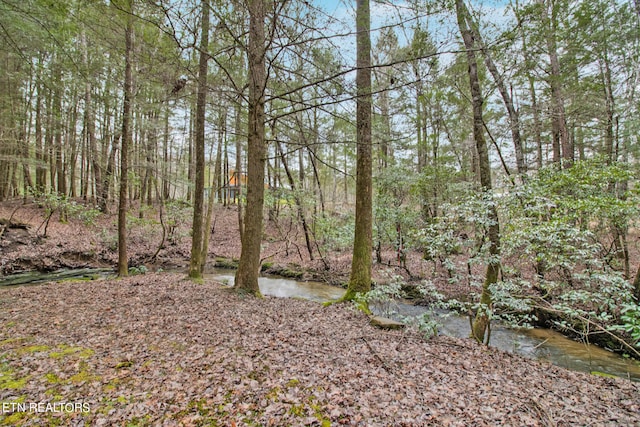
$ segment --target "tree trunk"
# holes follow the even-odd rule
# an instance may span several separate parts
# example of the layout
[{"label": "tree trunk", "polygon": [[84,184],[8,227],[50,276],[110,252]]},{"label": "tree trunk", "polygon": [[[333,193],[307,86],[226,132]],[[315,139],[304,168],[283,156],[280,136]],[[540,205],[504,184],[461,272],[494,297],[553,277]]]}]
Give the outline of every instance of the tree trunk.
[{"label": "tree trunk", "polygon": [[[222,188],[223,184],[220,178],[216,172],[210,186],[211,189],[209,194],[206,214],[206,218],[204,222],[203,233],[203,239],[201,255],[201,264],[200,262],[201,273],[204,273],[204,268],[207,260],[209,243],[210,236],[213,231],[212,228],[214,213],[213,215],[215,200]],[[220,114],[219,134],[216,161],[214,167],[214,171],[220,169],[221,156],[220,155],[221,147],[226,139],[226,131],[225,127],[226,119],[226,113]],[[211,159],[213,148],[213,143],[209,154]]]},{"label": "tree trunk", "polygon": [[35,147],[36,169],[36,190],[41,193],[45,191],[46,183],[45,148],[42,127],[42,99],[44,95],[42,82],[41,81],[42,78],[39,64],[37,73],[37,92],[35,118]]},{"label": "tree trunk", "polygon": [[54,151],[52,185],[54,176],[56,177],[56,191],[61,195],[66,195],[66,181],[63,168],[64,157],[63,156],[62,129],[62,91],[61,84],[62,74],[61,65],[55,64],[54,75],[55,86],[53,96],[53,113]]},{"label": "tree trunk", "polygon": [[383,169],[387,168],[391,156],[390,145],[392,140],[391,133],[390,101],[389,100],[388,83],[380,81],[387,78],[387,70],[381,77],[376,73],[378,84],[380,87],[379,99],[380,117],[382,121],[382,130],[380,134],[378,161],[378,166]]},{"label": "tree trunk", "polygon": [[68,161],[65,162],[64,170],[65,176],[69,173],[68,188],[68,195],[73,198],[77,197],[77,193],[76,189],[77,185],[77,166],[76,168],[79,152],[78,140],[76,131],[77,127],[78,111],[78,94],[74,92],[72,106],[69,115],[69,124],[67,128],[66,147],[67,147]]},{"label": "tree trunk", "polygon": [[30,162],[31,162],[30,155],[31,127],[33,113],[31,107],[31,102],[34,92],[34,84],[33,77],[31,74],[29,81],[29,96],[25,103],[24,110],[21,114],[23,118],[22,118],[20,126],[21,131],[20,141],[23,176],[23,199],[25,202],[30,188],[33,188],[33,182],[31,173]]},{"label": "tree trunk", "polygon": [[205,114],[207,87],[209,28],[209,0],[202,0],[202,20],[197,97],[196,106],[195,139],[194,143],[195,153],[195,179],[192,242],[189,276],[190,278],[202,278],[203,225],[205,166]]},{"label": "tree trunk", "polygon": [[132,70],[134,34],[133,21],[133,0],[127,0],[127,11],[125,35],[125,68],[124,91],[122,135],[120,158],[120,180],[118,214],[118,277],[128,276],[127,234],[126,221],[127,206],[128,172],[128,152],[132,137],[132,123],[133,79]]},{"label": "tree trunk", "polygon": [[[112,136],[111,125],[110,102],[110,81],[105,82],[105,92],[103,108],[104,114],[104,124],[102,134],[102,145],[100,151],[100,157],[105,160],[104,174],[101,168],[101,184],[96,186],[96,191],[101,190],[97,195],[98,206],[101,212],[107,213],[109,208],[108,203],[111,191],[111,186],[113,182],[113,178],[115,165],[115,158],[116,152],[119,142],[120,136]],[[113,120],[115,124],[117,119],[114,116]],[[109,143],[112,138],[111,144]]]},{"label": "tree trunk", "polygon": [[[554,162],[560,162],[560,156],[562,159],[562,168],[570,167],[574,160],[573,147],[568,135],[562,88],[562,77],[560,71],[560,65],[557,50],[556,28],[557,24],[556,13],[554,9],[553,1],[549,0],[549,6],[545,0],[537,0],[542,4],[543,20],[546,31],[546,42],[551,69],[549,78],[552,100],[552,130],[554,142]],[[551,8],[551,16],[549,16],[548,6]]]},{"label": "tree trunk", "polygon": [[262,241],[263,210],[264,202],[264,171],[266,151],[265,138],[265,89],[267,80],[265,58],[266,51],[265,44],[265,20],[266,16],[264,0],[247,0],[250,18],[249,31],[248,61],[249,79],[248,114],[248,140],[247,167],[248,171],[247,196],[247,204],[242,237],[242,249],[234,287],[238,292],[261,296],[258,281],[260,265],[260,249]]},{"label": "tree trunk", "polygon": [[45,163],[47,170],[45,173],[48,177],[45,181],[48,179],[48,185],[45,191],[56,192],[55,181],[55,160],[54,135],[55,131],[54,106],[54,91],[50,84],[47,88],[46,107],[46,119],[45,130],[46,134],[45,139]]},{"label": "tree trunk", "polygon": [[542,144],[541,127],[539,115],[539,109],[536,96],[535,83],[533,77],[529,72],[528,75],[529,87],[530,91],[533,114],[534,138],[535,138],[537,154],[537,166],[540,170],[543,166],[543,151]]},{"label": "tree trunk", "polygon": [[237,103],[235,109],[235,146],[236,150],[235,165],[236,186],[234,198],[237,198],[237,208],[238,228],[241,242],[243,238],[244,229],[242,195],[242,145],[241,141],[242,119],[241,115],[242,111],[242,97],[238,95]]},{"label": "tree trunk", "polygon": [[[422,124],[423,120],[422,115],[422,90],[419,85],[416,89],[416,120],[417,142],[417,151],[418,163],[417,167],[419,172],[423,171],[426,166],[427,162],[426,157],[426,136],[423,136],[422,132],[423,128]],[[420,82],[417,84],[420,85]],[[417,76],[417,70],[416,73]]]},{"label": "tree trunk", "polygon": [[[308,155],[309,153],[309,159],[311,164],[315,182],[318,193],[321,210],[321,213],[324,217],[325,209],[325,204],[323,191],[319,173],[316,161],[317,156],[314,145],[309,147]],[[317,131],[313,133],[317,136]]]},{"label": "tree trunk", "polygon": [[617,160],[614,155],[614,125],[615,103],[611,73],[611,69],[605,43],[604,51],[601,59],[600,60],[601,76],[604,90],[606,115],[605,138],[605,154],[608,165]]},{"label": "tree trunk", "polygon": [[226,206],[226,198],[224,197],[222,189],[225,183],[223,172],[224,167],[223,166],[222,158],[223,142],[225,138],[226,128],[225,130],[226,120],[226,113],[221,113],[220,116],[219,128],[220,136],[216,151],[216,156],[214,168],[215,173],[214,174],[215,177],[212,189],[219,203],[224,203]]},{"label": "tree trunk", "polygon": [[516,11],[516,15],[518,19],[518,26],[522,40],[522,50],[525,63],[525,73],[528,82],[531,101],[531,106],[533,117],[533,131],[537,155],[536,165],[538,170],[542,168],[543,164],[543,149],[539,108],[537,101],[537,96],[535,86],[535,80],[532,74],[533,63],[528,48],[527,41],[522,20],[517,12],[519,9],[519,5],[518,0],[516,0],[515,5]]},{"label": "tree trunk", "polygon": [[[492,188],[490,163],[484,134],[482,113],[483,99],[479,81],[473,36],[468,24],[465,20],[463,0],[456,0],[456,8],[458,23],[463,39],[467,56],[469,77],[473,108],[473,133],[478,155],[481,191],[489,196]],[[490,243],[490,255],[480,301],[481,305],[472,324],[472,337],[481,343],[485,341],[485,337],[489,329],[490,321],[488,313],[491,307],[492,301],[490,286],[498,280],[500,270],[499,253],[500,242],[498,217],[494,204],[489,207],[489,218],[491,222],[488,228],[488,235]]]},{"label": "tree trunk", "polygon": [[110,196],[111,190],[111,186],[113,182],[114,170],[116,166],[116,154],[118,147],[120,143],[121,135],[116,135],[113,139],[112,146],[108,154],[108,158],[104,176],[103,175],[102,194],[99,199],[102,203],[99,208],[101,212],[108,212],[108,201]]},{"label": "tree trunk", "polygon": [[[313,114],[313,140],[312,144],[308,148],[308,153],[314,176],[317,187],[317,189],[321,210],[321,214],[324,218],[325,210],[325,205],[324,194],[317,164],[318,155],[316,149],[319,144],[319,127],[318,112],[316,108]],[[315,222],[314,225],[315,228]]]},{"label": "tree trunk", "polygon": [[371,53],[370,22],[370,7],[369,0],[357,0],[356,18],[357,40],[357,64],[356,81],[357,97],[356,101],[357,153],[355,230],[351,271],[348,288],[343,300],[353,299],[357,293],[367,293],[371,287],[372,245],[372,134]]},{"label": "tree trunk", "polygon": [[525,162],[520,131],[519,115],[513,103],[512,97],[507,90],[503,77],[499,72],[482,38],[477,25],[474,21],[466,5],[462,1],[463,13],[467,21],[467,25],[471,29],[473,38],[479,46],[484,57],[484,61],[487,68],[490,72],[500,93],[509,117],[509,122],[516,159],[517,174],[521,177],[526,173],[526,166]]},{"label": "tree trunk", "polygon": [[170,198],[170,182],[169,175],[171,171],[170,168],[170,158],[169,151],[170,153],[169,140],[169,123],[170,111],[168,107],[165,112],[164,123],[163,146],[163,161],[161,170],[162,176],[162,182],[161,203]]},{"label": "tree trunk", "polygon": [[186,199],[189,201],[193,201],[193,190],[191,184],[195,178],[195,170],[196,168],[195,163],[194,146],[196,137],[195,124],[195,117],[197,108],[192,100],[191,104],[191,108],[189,108],[189,131],[188,158],[188,168],[187,175],[188,181]]},{"label": "tree trunk", "polygon": [[157,162],[158,158],[157,154],[159,121],[159,112],[155,111],[152,115],[152,122],[148,141],[147,162],[146,167],[147,175],[146,173],[147,192],[146,201],[148,206],[153,206],[154,198],[154,192],[155,182],[157,178]]}]

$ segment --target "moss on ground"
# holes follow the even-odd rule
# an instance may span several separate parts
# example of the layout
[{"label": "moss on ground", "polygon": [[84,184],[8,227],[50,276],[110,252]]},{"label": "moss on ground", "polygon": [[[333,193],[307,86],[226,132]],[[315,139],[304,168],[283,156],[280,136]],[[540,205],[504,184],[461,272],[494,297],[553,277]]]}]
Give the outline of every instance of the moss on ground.
[{"label": "moss on ground", "polygon": [[87,359],[94,355],[95,352],[91,349],[87,348],[71,346],[66,344],[61,344],[56,347],[57,351],[51,352],[49,356],[55,359],[59,359],[64,358],[71,355],[76,356],[82,359]]}]

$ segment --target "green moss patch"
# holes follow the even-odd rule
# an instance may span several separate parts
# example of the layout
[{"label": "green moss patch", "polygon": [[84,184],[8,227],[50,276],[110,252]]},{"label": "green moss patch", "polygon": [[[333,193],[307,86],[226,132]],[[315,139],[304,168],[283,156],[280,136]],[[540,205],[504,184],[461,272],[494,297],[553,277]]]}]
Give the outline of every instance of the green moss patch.
[{"label": "green moss patch", "polygon": [[17,377],[14,370],[10,368],[7,364],[3,364],[0,368],[0,390],[18,390],[23,388],[26,384],[28,377],[24,377],[20,378]]},{"label": "green moss patch", "polygon": [[21,343],[29,340],[28,338],[22,337],[13,337],[15,338],[10,338],[0,341],[0,347],[7,346],[14,344]]},{"label": "green moss patch", "polygon": [[50,357],[55,359],[59,359],[73,355],[82,359],[88,359],[96,353],[91,349],[87,348],[70,346],[65,344],[61,344],[57,346],[57,351],[50,352]]},{"label": "green moss patch", "polygon": [[16,354],[22,355],[25,354],[41,353],[46,352],[50,350],[50,347],[46,345],[33,345],[31,346],[27,346],[18,348],[15,350]]},{"label": "green moss patch", "polygon": [[225,258],[219,257],[215,258],[215,262],[214,266],[218,268],[237,269],[238,267],[239,261],[234,259]]}]

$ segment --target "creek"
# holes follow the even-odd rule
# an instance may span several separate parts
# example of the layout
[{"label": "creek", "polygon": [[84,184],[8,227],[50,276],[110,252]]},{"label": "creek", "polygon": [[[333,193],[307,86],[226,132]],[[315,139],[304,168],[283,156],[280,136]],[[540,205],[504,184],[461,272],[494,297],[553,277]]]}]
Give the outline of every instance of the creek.
[{"label": "creek", "polygon": [[[640,361],[626,358],[597,346],[574,341],[553,330],[547,329],[514,329],[492,324],[491,339],[491,346],[533,359],[544,360],[567,369],[607,376],[617,376],[640,382]],[[324,283],[263,276],[259,278],[259,286],[263,295],[288,298],[299,298],[322,302],[338,299],[344,294],[345,290]],[[392,306],[394,313],[375,313],[398,320],[420,316],[425,313],[430,312],[439,325],[438,330],[440,334],[467,339],[470,329],[468,318],[444,310],[431,311],[428,307],[416,306],[403,301]],[[233,285],[235,271],[226,269],[213,269],[208,271],[206,276],[229,286]]]},{"label": "creek", "polygon": [[30,271],[4,276],[0,275],[0,286],[29,285],[55,281],[70,280],[92,280],[100,278],[105,278],[114,275],[114,271],[109,268],[84,268],[80,269],[62,269],[50,272]]},{"label": "creek", "polygon": [[[608,376],[617,376],[640,382],[640,361],[626,358],[596,346],[574,341],[553,330],[545,329],[512,329],[497,325],[492,325],[491,346],[530,358],[543,360],[573,370]],[[345,290],[322,282],[300,281],[278,277],[263,276],[258,280],[262,295],[287,298],[298,298],[321,302],[339,299]],[[453,313],[440,310],[432,311],[427,307],[417,306],[404,302],[399,302],[392,307],[393,314],[379,311],[377,314],[401,320],[430,313],[437,322],[439,334],[462,338],[469,337],[469,319]],[[0,277],[0,285],[27,285],[45,282],[74,279],[93,279],[113,275],[113,269],[79,269],[77,270],[63,270],[47,273],[30,272]],[[207,271],[206,276],[229,286],[233,285],[235,271],[226,269],[212,269]]]}]

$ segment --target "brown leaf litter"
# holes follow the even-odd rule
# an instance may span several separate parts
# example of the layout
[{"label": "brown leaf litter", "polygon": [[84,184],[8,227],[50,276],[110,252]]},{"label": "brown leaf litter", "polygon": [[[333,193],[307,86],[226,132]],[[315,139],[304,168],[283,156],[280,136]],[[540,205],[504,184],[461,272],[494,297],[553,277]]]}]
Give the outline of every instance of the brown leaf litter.
[{"label": "brown leaf litter", "polygon": [[497,426],[640,425],[640,386],[623,379],[598,377],[579,373],[474,344],[470,341],[445,337],[425,341],[410,331],[381,331],[369,325],[367,316],[346,305],[325,306],[312,302],[289,299],[241,297],[216,282],[194,283],[177,274],[164,273],[90,282],[70,282],[0,289],[0,401],[5,402],[79,402],[88,404],[89,411],[49,412],[3,412],[4,422],[13,425],[142,425],[191,426],[202,425],[307,426]]}]

